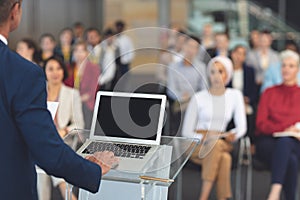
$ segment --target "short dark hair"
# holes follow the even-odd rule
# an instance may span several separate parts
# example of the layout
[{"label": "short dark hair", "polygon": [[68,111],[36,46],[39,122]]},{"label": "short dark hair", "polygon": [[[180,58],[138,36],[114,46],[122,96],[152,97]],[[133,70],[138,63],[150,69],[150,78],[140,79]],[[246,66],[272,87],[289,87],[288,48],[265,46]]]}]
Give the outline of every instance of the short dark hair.
[{"label": "short dark hair", "polygon": [[109,28],[105,30],[104,30],[103,34],[105,37],[109,36],[113,36],[115,34],[113,30],[114,29]]},{"label": "short dark hair", "polygon": [[33,40],[29,38],[24,38],[22,39],[18,42],[22,42],[26,44],[29,49],[33,49],[34,51],[33,56],[33,60],[35,63],[39,63],[40,59],[38,53],[38,49],[37,45],[34,40]]},{"label": "short dark hair", "polygon": [[222,35],[226,36],[227,39],[230,40],[230,37],[228,33],[226,32],[217,32],[215,35],[215,36]]},{"label": "short dark hair", "polygon": [[73,29],[69,27],[66,27],[62,29],[59,34],[60,35],[65,32],[68,31],[72,33],[73,35]]},{"label": "short dark hair", "polygon": [[263,34],[272,35],[272,32],[271,31],[267,29],[264,29],[260,31],[260,34]]},{"label": "short dark hair", "polygon": [[233,52],[240,48],[243,48],[247,50],[247,47],[246,46],[241,44],[238,44],[234,46],[231,50],[231,52]]},{"label": "short dark hair", "polygon": [[188,35],[187,40],[191,39],[192,40],[196,41],[200,46],[201,42],[199,38],[193,35]]},{"label": "short dark hair", "polygon": [[55,37],[50,33],[45,33],[41,35],[39,39],[39,43],[41,43],[41,41],[45,38],[50,38],[50,39],[52,42],[56,42]]},{"label": "short dark hair", "polygon": [[73,28],[80,27],[84,27],[83,23],[81,22],[76,22],[73,24]]},{"label": "short dark hair", "polygon": [[125,25],[124,21],[120,20],[117,20],[115,23],[115,27],[117,27],[123,29],[124,29]]},{"label": "short dark hair", "polygon": [[50,60],[54,60],[57,61],[63,70],[63,81],[67,79],[68,77],[68,72],[66,66],[63,61],[62,58],[61,58],[57,56],[53,56],[49,58],[45,61],[43,68],[45,75],[45,76],[47,79],[46,74],[46,68],[47,64]]},{"label": "short dark hair", "polygon": [[84,33],[84,37],[86,41],[87,39],[87,35],[89,32],[93,32],[94,30],[100,37],[101,35],[101,34],[99,30],[100,29],[98,29],[94,27],[89,27],[91,28],[87,28]]},{"label": "short dark hair", "polygon": [[0,24],[2,24],[7,21],[8,18],[11,11],[11,9],[14,5],[15,4],[20,2],[20,0],[0,0]]},{"label": "short dark hair", "polygon": [[37,51],[37,45],[36,44],[32,39],[28,38],[24,38],[19,41],[20,42],[24,42],[27,46],[29,49],[35,49],[33,50]]},{"label": "short dark hair", "polygon": [[181,36],[186,36],[187,35],[186,31],[182,30],[184,29],[179,29],[177,32],[176,36],[178,37]]},{"label": "short dark hair", "polygon": [[293,40],[286,40],[285,43],[285,48],[287,48],[289,46],[294,46],[297,52],[298,54],[300,50],[299,51],[299,47],[297,43]]}]

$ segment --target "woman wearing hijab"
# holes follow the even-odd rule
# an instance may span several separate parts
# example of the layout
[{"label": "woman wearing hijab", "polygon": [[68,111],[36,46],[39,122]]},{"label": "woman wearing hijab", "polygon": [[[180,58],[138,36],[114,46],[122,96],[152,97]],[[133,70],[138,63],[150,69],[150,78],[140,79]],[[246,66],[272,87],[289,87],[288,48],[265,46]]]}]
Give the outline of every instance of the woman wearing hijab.
[{"label": "woman wearing hijab", "polygon": [[[216,181],[217,191],[217,196],[219,200],[224,200],[232,197],[230,180],[231,178],[231,157],[230,152],[232,149],[232,143],[236,141],[246,133],[246,117],[243,96],[239,90],[231,88],[225,88],[224,85],[228,84],[231,79],[233,71],[232,62],[227,57],[221,56],[217,56],[210,61],[208,65],[208,73],[210,84],[209,89],[200,91],[193,96],[190,102],[185,115],[182,134],[186,137],[193,137],[201,139],[201,143],[193,154],[191,160],[196,163],[202,165],[202,190],[199,199],[204,200],[208,199],[213,185]],[[236,128],[226,132],[226,128],[233,117]]]}]

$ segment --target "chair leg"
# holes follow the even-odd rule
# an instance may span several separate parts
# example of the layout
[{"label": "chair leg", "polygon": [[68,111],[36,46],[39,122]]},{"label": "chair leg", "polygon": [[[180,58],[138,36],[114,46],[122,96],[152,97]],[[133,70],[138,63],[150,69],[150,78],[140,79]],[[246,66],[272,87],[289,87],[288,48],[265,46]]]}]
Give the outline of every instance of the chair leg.
[{"label": "chair leg", "polygon": [[242,170],[243,158],[245,147],[244,138],[243,138],[238,142],[240,142],[238,158],[238,161],[236,173],[236,180],[235,199],[241,199],[241,188],[242,190],[241,184]]},{"label": "chair leg", "polygon": [[[245,137],[240,140],[240,147],[239,152],[237,169],[236,176],[236,182],[235,199],[239,200],[240,199],[251,200],[252,184],[252,160],[251,149],[251,145],[249,137]],[[245,195],[242,199],[242,190],[246,188]],[[246,172],[245,176],[243,176],[244,169],[246,169]],[[242,187],[244,186],[241,184],[246,184],[246,187]],[[242,178],[245,177],[245,179],[243,182]]]},{"label": "chair leg", "polygon": [[246,191],[246,200],[251,200],[252,186],[252,162],[251,145],[250,138],[248,137],[246,137],[245,140],[246,153],[248,162],[247,169],[247,174]]}]

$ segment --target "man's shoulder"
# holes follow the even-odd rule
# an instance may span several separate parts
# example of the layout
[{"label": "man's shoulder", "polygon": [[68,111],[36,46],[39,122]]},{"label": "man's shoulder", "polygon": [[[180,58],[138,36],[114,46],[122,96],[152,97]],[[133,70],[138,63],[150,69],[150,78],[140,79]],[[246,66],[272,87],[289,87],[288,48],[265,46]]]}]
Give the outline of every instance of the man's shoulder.
[{"label": "man's shoulder", "polygon": [[3,67],[5,67],[9,68],[14,71],[16,71],[21,74],[21,73],[24,75],[23,73],[30,74],[43,73],[42,69],[37,65],[25,59],[16,53],[8,49],[4,50],[5,58],[0,59],[1,60],[0,62],[3,63]]}]

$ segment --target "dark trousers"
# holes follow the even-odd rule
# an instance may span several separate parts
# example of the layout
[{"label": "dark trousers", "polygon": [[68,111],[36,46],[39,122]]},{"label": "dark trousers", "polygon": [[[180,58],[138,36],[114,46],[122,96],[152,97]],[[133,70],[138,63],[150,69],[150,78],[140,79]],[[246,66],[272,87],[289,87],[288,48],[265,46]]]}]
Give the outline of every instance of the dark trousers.
[{"label": "dark trousers", "polygon": [[267,136],[259,136],[256,141],[256,146],[257,158],[268,165],[271,170],[272,178],[272,184],[277,183],[282,184],[286,199],[292,200],[296,200],[296,193],[298,174],[298,167],[300,155],[300,142],[294,138],[288,137],[275,138]]},{"label": "dark trousers", "polygon": [[121,76],[128,72],[129,70],[129,63],[127,64],[120,64],[119,69],[120,67]]}]

